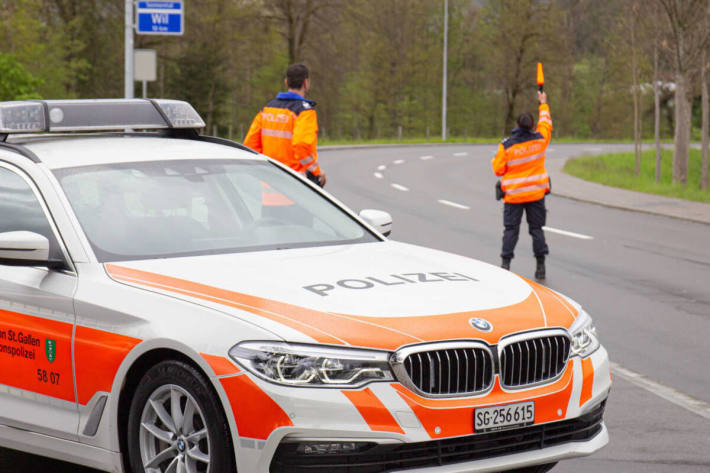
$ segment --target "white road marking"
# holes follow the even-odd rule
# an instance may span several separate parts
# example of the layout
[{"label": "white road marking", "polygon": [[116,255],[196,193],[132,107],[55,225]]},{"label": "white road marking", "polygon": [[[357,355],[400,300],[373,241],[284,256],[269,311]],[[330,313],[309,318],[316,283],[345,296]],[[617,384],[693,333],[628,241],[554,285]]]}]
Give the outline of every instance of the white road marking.
[{"label": "white road marking", "polygon": [[558,229],[546,226],[543,227],[544,232],[545,231],[575,238],[586,240],[590,240],[594,239],[594,237],[586,235],[568,231]]},{"label": "white road marking", "polygon": [[405,160],[403,159],[397,159],[399,160],[395,160],[393,163],[397,165],[405,163]]},{"label": "white road marking", "polygon": [[468,152],[456,152],[458,153],[453,153],[453,156],[467,156],[468,154]]},{"label": "white road marking", "polygon": [[386,165],[381,165],[377,167],[377,170],[380,171],[384,171],[386,169]]},{"label": "white road marking", "polygon": [[391,186],[392,187],[395,189],[402,191],[406,191],[405,192],[409,190],[408,188],[402,185],[396,183],[392,183]]},{"label": "white road marking", "polygon": [[456,208],[464,210],[468,210],[471,208],[467,206],[446,200],[441,199],[443,200],[438,200],[439,203]]},{"label": "white road marking", "polygon": [[553,148],[549,148],[545,151],[551,153],[557,151]]},{"label": "white road marking", "polygon": [[421,156],[420,159],[423,160],[427,160],[434,159],[434,156],[428,155],[426,156]]},{"label": "white road marking", "polygon": [[375,172],[374,175],[375,178],[379,179],[383,179],[383,174],[379,172]]},{"label": "white road marking", "polygon": [[687,395],[675,389],[653,381],[640,374],[625,368],[611,361],[610,366],[614,375],[616,375],[658,396],[691,412],[710,420],[710,404]]},{"label": "white road marking", "polygon": [[585,148],[585,151],[594,152],[599,152],[603,151],[603,148],[597,147],[589,147]]}]

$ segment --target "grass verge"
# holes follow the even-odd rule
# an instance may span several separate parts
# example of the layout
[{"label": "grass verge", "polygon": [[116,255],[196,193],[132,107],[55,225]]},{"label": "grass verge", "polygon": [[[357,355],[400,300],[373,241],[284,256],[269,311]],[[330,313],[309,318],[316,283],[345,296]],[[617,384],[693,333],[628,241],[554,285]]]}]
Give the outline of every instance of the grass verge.
[{"label": "grass verge", "polygon": [[688,182],[686,187],[672,182],[672,160],[673,154],[671,150],[663,150],[661,157],[661,182],[656,184],[655,177],[655,149],[642,152],[640,175],[635,176],[634,153],[608,154],[578,158],[567,162],[564,171],[572,175],[586,180],[620,188],[700,202],[710,203],[710,190],[701,191],[699,187],[701,170],[701,154],[699,150],[691,149],[690,153]]}]

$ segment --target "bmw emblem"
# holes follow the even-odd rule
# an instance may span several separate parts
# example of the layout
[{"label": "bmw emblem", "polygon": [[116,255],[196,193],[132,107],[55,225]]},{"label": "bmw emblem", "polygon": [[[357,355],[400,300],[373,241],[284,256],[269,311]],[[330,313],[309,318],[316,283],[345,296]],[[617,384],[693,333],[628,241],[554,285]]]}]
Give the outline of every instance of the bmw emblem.
[{"label": "bmw emblem", "polygon": [[484,319],[480,318],[471,318],[469,321],[472,327],[483,332],[490,332],[493,327],[491,323]]}]

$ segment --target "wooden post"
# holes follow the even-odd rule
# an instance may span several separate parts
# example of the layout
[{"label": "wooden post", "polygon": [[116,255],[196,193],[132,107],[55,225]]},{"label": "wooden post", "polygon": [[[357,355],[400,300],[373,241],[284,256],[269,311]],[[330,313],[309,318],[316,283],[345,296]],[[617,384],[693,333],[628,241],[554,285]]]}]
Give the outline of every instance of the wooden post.
[{"label": "wooden post", "polygon": [[660,182],[661,178],[661,153],[660,130],[660,87],[658,73],[658,44],[656,40],[654,47],[654,127],[654,131],[656,147],[656,174],[655,176],[656,182]]},{"label": "wooden post", "polygon": [[706,75],[707,69],[707,64],[706,49],[703,48],[701,62],[701,90],[702,112],[702,117],[701,134],[702,138],[701,153],[701,171],[700,188],[705,191],[708,187],[708,134],[710,125],[709,120],[709,113],[707,77]]}]

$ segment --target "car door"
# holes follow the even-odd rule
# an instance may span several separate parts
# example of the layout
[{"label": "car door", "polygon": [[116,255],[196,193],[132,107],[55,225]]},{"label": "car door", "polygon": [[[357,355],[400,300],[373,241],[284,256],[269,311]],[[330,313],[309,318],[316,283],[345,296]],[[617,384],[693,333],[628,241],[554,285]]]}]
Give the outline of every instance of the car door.
[{"label": "car door", "polygon": [[0,424],[68,439],[77,439],[78,418],[73,371],[72,339],[75,321],[73,300],[77,279],[52,219],[40,192],[26,174],[11,164],[0,161],[0,232],[29,231],[44,235],[50,241],[50,257],[64,258],[68,268],[61,270],[51,270],[44,267],[12,266],[0,265],[0,407]]}]

